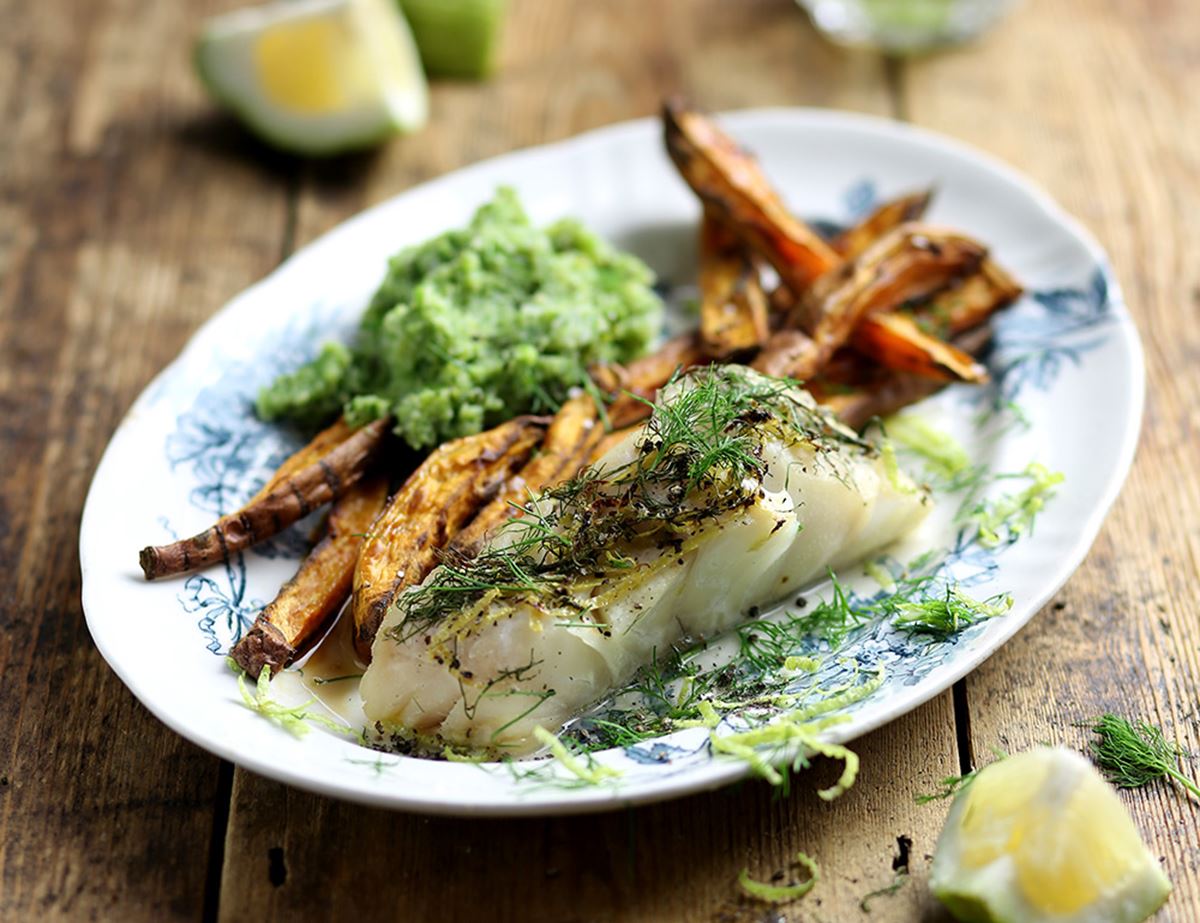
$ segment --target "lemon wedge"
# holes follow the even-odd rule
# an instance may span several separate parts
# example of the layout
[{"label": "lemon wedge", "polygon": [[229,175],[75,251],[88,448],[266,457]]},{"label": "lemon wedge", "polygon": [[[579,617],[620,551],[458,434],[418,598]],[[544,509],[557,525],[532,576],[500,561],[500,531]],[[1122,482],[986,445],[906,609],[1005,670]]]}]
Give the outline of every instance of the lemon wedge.
[{"label": "lemon wedge", "polygon": [[931,889],[956,917],[965,923],[1140,923],[1164,903],[1172,888],[1156,860],[1149,852],[1118,795],[1082,755],[1062,748],[1040,748],[988,765],[957,796],[937,845],[931,871]]},{"label": "lemon wedge", "polygon": [[406,22],[394,0],[291,0],[238,11],[208,20],[196,45],[196,65],[200,78],[215,98],[234,112],[261,138],[285,150],[310,155],[327,155],[370,146],[394,134],[412,131],[424,125],[427,115],[427,88],[419,54]]}]

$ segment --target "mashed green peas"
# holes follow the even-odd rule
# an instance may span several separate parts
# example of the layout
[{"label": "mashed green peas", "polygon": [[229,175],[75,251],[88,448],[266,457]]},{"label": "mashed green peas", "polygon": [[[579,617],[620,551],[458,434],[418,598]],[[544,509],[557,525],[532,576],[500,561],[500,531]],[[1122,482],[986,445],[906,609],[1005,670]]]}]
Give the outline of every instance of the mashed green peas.
[{"label": "mashed green peas", "polygon": [[395,417],[395,432],[415,448],[432,446],[447,439],[476,433],[519,413],[552,410],[563,400],[569,387],[583,383],[587,366],[598,361],[625,361],[645,351],[661,326],[661,302],[652,289],[653,274],[639,259],[617,251],[572,220],[562,220],[544,229],[533,226],[512,189],[502,188],[474,216],[469,225],[398,253],[365,313],[354,345],[327,344],[315,359],[262,390],[256,403],[260,417],[316,425],[343,411],[354,426],[390,413]]}]

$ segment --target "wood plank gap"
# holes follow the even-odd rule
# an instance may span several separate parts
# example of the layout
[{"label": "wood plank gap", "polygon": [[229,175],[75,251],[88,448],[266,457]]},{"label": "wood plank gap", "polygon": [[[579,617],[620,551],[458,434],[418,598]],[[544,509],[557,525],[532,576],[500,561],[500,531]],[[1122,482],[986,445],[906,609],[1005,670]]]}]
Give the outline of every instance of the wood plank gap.
[{"label": "wood plank gap", "polygon": [[975,769],[975,755],[972,741],[970,715],[966,679],[955,682],[952,688],[953,711],[960,773],[965,775]]},{"label": "wood plank gap", "polygon": [[218,767],[218,781],[214,800],[213,821],[208,853],[201,923],[216,923],[219,917],[223,873],[232,797],[234,766],[229,761],[221,760]]}]

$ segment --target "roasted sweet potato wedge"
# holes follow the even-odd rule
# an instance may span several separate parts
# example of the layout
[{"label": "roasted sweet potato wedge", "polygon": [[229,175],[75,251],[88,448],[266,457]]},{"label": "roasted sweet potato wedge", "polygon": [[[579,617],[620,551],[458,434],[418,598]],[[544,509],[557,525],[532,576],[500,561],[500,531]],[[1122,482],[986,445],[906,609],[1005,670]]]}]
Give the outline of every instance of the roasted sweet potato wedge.
[{"label": "roasted sweet potato wedge", "polygon": [[878,313],[862,319],[852,334],[851,343],[855,350],[873,359],[889,369],[906,372],[944,382],[956,381],[980,383],[988,380],[987,370],[969,355],[951,344],[923,332],[911,315],[896,313]]},{"label": "roasted sweet potato wedge", "polygon": [[371,529],[361,549],[353,577],[352,610],[355,626],[355,647],[362,660],[369,661],[374,637],[390,604],[400,591],[421,581],[437,562],[437,554],[526,461],[536,445],[540,443],[548,421],[544,418],[523,416],[476,435],[445,443],[429,455],[392,498]]},{"label": "roasted sweet potato wedge", "polygon": [[819,278],[792,313],[786,328],[773,334],[752,365],[763,372],[805,380],[815,375],[842,344],[846,343],[861,319],[874,313],[894,310],[911,300],[927,296],[976,270],[986,256],[986,248],[965,235],[917,224],[905,224],[891,231],[854,260]]},{"label": "roasted sweet potato wedge", "polygon": [[984,322],[995,312],[1009,305],[1022,294],[1023,289],[1010,274],[989,258],[984,260],[976,271],[950,287],[938,292],[925,302],[913,307],[912,313],[920,328],[933,335],[944,338],[972,328]]},{"label": "roasted sweet potato wedge", "polygon": [[588,461],[595,446],[604,436],[604,428],[598,419],[595,399],[584,393],[564,403],[548,428],[539,452],[503,485],[496,495],[447,546],[447,553],[460,558],[474,557],[491,531],[519,513],[519,504],[524,503],[530,496],[556,483],[574,476]]},{"label": "roasted sweet potato wedge", "polygon": [[598,387],[614,400],[607,412],[611,429],[622,429],[649,415],[649,409],[644,401],[653,399],[658,389],[668,382],[677,371],[684,370],[707,360],[698,331],[677,336],[665,342],[659,349],[624,366],[615,365],[599,366],[592,370],[592,377]]},{"label": "roasted sweet potato wedge", "polygon": [[[945,386],[945,382],[908,373],[872,368],[864,363],[861,367],[863,379],[857,383],[831,382],[822,377],[812,381],[812,391],[819,402],[832,410],[849,426],[859,430],[873,418],[892,414],[935,393]],[[968,354],[979,354],[991,338],[991,326],[985,324],[957,336],[953,341],[954,347]]]},{"label": "roasted sweet potato wedge", "polygon": [[876,241],[895,228],[906,223],[920,220],[924,215],[932,199],[933,193],[932,189],[905,195],[884,203],[858,224],[845,230],[830,242],[832,247],[843,260],[854,260]]},{"label": "roasted sweet potato wedge", "polygon": [[767,302],[757,267],[737,237],[707,209],[699,234],[700,335],[707,355],[719,359],[760,346],[768,336]]},{"label": "roasted sweet potato wedge", "polygon": [[140,554],[140,563],[147,580],[202,568],[223,560],[256,542],[277,534],[322,505],[341,496],[365,475],[378,456],[385,442],[390,424],[387,418],[366,425],[322,455],[318,453],[315,461],[309,461],[308,446],[296,455],[305,454],[305,462],[274,478],[272,483],[243,508],[222,518],[210,528],[192,537],[162,546],[144,548]]},{"label": "roasted sweet potato wedge", "polygon": [[802,294],[812,282],[841,262],[838,255],[818,234],[789,212],[754,158],[743,150],[708,117],[676,101],[668,101],[663,108],[664,135],[667,150],[683,177],[705,204],[733,230],[749,248],[773,265],[786,286]]},{"label": "roasted sweet potato wedge", "polygon": [[277,675],[322,629],[341,609],[350,594],[355,565],[367,532],[383,508],[387,498],[388,478],[382,474],[363,479],[333,504],[327,521],[325,535],[309,554],[296,573],[257,617],[253,626],[232,650],[231,656],[251,676],[257,678],[263,666],[269,667],[272,675]]},{"label": "roasted sweet potato wedge", "polygon": [[318,461],[351,436],[355,430],[340,416],[337,421],[317,434],[311,441],[288,457],[247,505],[250,505],[262,499],[286,480],[289,476]]}]

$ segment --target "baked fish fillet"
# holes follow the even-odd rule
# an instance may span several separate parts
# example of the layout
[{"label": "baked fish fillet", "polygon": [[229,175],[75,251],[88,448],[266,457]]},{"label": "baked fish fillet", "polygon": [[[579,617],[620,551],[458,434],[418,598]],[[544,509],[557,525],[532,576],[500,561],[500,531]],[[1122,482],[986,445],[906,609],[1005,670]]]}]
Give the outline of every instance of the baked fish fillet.
[{"label": "baked fish fillet", "polygon": [[751,607],[770,604],[832,570],[863,559],[911,530],[926,515],[929,499],[903,474],[886,467],[878,450],[818,407],[806,390],[737,365],[694,370],[666,387],[647,423],[580,476],[531,500],[524,515],[503,527],[477,557],[439,565],[422,585],[403,594],[390,609],[374,642],[372,662],[360,684],[366,713],[383,741],[399,748],[426,749],[446,745],[520,755],[536,749],[535,725],[554,731],[631,679],[639,668],[684,642],[710,637],[741,623]]}]

